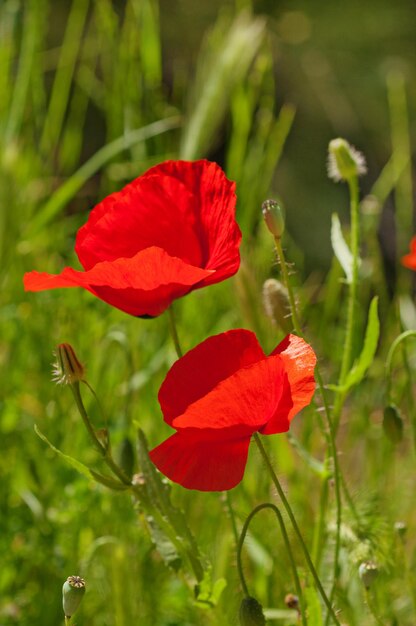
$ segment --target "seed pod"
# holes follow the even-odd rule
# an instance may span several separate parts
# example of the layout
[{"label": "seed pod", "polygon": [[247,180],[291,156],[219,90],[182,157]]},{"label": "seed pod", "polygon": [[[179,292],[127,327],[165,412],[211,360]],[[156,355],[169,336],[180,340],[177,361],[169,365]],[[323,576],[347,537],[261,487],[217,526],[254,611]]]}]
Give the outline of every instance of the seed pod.
[{"label": "seed pod", "polygon": [[265,222],[270,232],[276,237],[280,238],[283,234],[285,226],[283,210],[277,201],[270,199],[263,202],[262,207],[262,211]]},{"label": "seed pod", "polygon": [[358,573],[366,589],[369,589],[372,584],[377,577],[379,572],[378,567],[374,562],[370,561],[366,561],[361,563],[359,567]]},{"label": "seed pod", "polygon": [[240,606],[239,615],[240,626],[264,626],[266,622],[263,612],[262,607],[258,601],[254,597],[246,596],[242,601]]},{"label": "seed pod", "polygon": [[399,411],[396,406],[391,405],[384,408],[383,421],[383,429],[386,436],[392,443],[398,443],[402,440],[403,436],[403,421],[400,415]]},{"label": "seed pod", "polygon": [[65,582],[62,589],[63,597],[63,609],[66,617],[72,617],[77,610],[85,593],[85,580],[79,576],[69,576]]}]

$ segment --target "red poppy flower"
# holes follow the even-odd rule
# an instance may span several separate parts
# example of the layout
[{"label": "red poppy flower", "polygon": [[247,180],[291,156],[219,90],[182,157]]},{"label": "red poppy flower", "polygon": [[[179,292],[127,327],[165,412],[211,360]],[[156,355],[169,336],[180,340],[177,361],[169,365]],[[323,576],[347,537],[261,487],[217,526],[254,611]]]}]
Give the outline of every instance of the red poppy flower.
[{"label": "red poppy flower", "polygon": [[416,271],[416,237],[412,237],[410,244],[410,253],[402,257],[401,262],[404,266],[408,268]]},{"label": "red poppy flower", "polygon": [[267,435],[288,431],[291,418],[309,403],[315,390],[314,373],[316,358],[311,347],[302,339],[294,335],[288,335],[269,356],[265,355],[254,334],[246,330],[238,329],[211,337],[186,354],[173,365],[160,389],[159,398],[165,421],[178,432],[150,452],[151,459],[164,475],[187,488],[208,491],[227,490],[237,485],[243,477],[251,436],[256,432]]},{"label": "red poppy flower", "polygon": [[84,271],[65,268],[59,275],[31,272],[25,275],[24,283],[26,291],[37,291],[62,287],[82,287],[109,304],[135,316],[158,316],[176,299],[195,289],[219,282],[234,274],[240,265],[239,248],[241,233],[235,219],[235,183],[230,182],[217,164],[202,160],[197,162],[168,161],[152,168],[118,192],[111,194],[93,209],[86,224],[78,231],[75,249]]}]

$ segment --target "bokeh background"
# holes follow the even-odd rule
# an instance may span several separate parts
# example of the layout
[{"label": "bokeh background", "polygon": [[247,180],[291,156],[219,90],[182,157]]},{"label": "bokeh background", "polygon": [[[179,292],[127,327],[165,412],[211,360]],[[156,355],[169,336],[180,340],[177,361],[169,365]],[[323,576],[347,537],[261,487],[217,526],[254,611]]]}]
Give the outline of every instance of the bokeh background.
[{"label": "bokeh background", "polygon": [[[365,154],[369,172],[361,181],[362,197],[372,194],[364,206],[364,249],[372,253],[364,266],[367,284],[361,296],[363,326],[369,295],[381,288],[385,320],[389,321],[392,293],[405,292],[401,316],[410,328],[416,317],[411,298],[411,277],[396,268],[413,232],[413,156],[415,143],[416,14],[413,1],[324,2],[274,1],[110,0],[3,0],[0,4],[0,474],[0,626],[50,626],[62,623],[60,588],[67,575],[84,574],[89,590],[76,623],[97,626],[235,624],[240,600],[233,539],[224,502],[218,494],[196,494],[174,487],[173,498],[184,510],[204,552],[213,564],[212,579],[226,578],[228,584],[216,608],[205,609],[194,602],[185,576],[174,576],[159,559],[128,496],[111,493],[79,476],[34,434],[34,423],[60,449],[95,467],[100,465],[80,424],[69,390],[50,383],[52,348],[64,340],[73,344],[101,401],[116,453],[127,437],[133,446],[139,424],[153,446],[168,434],[157,404],[157,391],[174,356],[165,316],[151,321],[135,320],[76,290],[25,295],[21,276],[31,270],[58,272],[66,265],[78,266],[73,247],[76,230],[85,222],[89,210],[102,198],[158,162],[170,158],[208,158],[218,161],[238,184],[238,219],[244,234],[242,269],[236,279],[182,299],[177,308],[179,331],[186,350],[213,333],[239,326],[254,328],[267,350],[276,346],[278,331],[265,319],[260,302],[263,280],[278,273],[269,236],[261,224],[260,204],[266,197],[278,197],[286,208],[288,257],[296,263],[295,282],[316,348],[327,361],[326,375],[337,371],[342,344],[339,269],[332,261],[330,237],[331,212],[337,211],[348,232],[348,197],[346,187],[329,180],[326,172],[327,146],[332,137],[343,136]],[[358,399],[354,425],[342,439],[342,447],[355,453],[342,459],[349,484],[368,521],[366,540],[345,530],[342,575],[347,591],[340,601],[349,624],[362,626],[365,612],[355,568],[370,544],[385,567],[388,591],[378,599],[391,624],[414,625],[400,582],[392,576],[392,560],[401,568],[403,556],[386,531],[400,518],[415,526],[412,498],[414,469],[403,443],[401,464],[381,434],[380,415],[383,405],[382,354]],[[291,588],[286,555],[277,552],[274,527],[261,521],[252,532],[247,567],[252,589],[278,624],[297,623],[282,601]],[[282,437],[269,443],[308,541],[313,542],[320,481]],[[269,497],[269,485],[253,453],[243,485],[233,495],[239,525],[258,500]],[[304,446],[322,459],[322,441],[311,417],[294,427]],[[94,424],[104,425],[93,397],[85,396]],[[401,329],[392,321],[385,334],[392,339]],[[386,480],[380,495],[380,475]]]}]

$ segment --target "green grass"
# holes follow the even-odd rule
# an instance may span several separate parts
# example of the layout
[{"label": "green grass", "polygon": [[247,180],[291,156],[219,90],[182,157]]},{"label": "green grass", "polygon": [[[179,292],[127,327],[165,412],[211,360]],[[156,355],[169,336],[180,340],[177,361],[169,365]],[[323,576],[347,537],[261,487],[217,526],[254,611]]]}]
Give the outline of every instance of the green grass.
[{"label": "green grass", "polygon": [[[228,582],[215,607],[197,604],[188,567],[175,572],[165,566],[130,495],[107,490],[68,467],[34,432],[35,424],[57,448],[102,472],[103,464],[87,438],[69,389],[51,382],[52,351],[57,344],[70,341],[87,370],[88,378],[106,411],[103,418],[93,397],[84,391],[85,402],[95,426],[108,426],[115,455],[127,436],[135,447],[139,425],[153,447],[171,430],[163,422],[157,399],[158,388],[175,356],[166,314],[154,320],[133,319],[78,289],[25,294],[21,282],[25,270],[55,271],[77,263],[73,249],[74,235],[96,201],[166,158],[219,158],[229,177],[237,182],[238,219],[244,235],[242,267],[234,279],[185,296],[174,308],[184,351],[213,334],[238,326],[255,330],[265,350],[272,350],[285,333],[265,316],[260,298],[264,280],[280,276],[271,237],[261,221],[260,203],[269,196],[279,194],[275,169],[286,183],[306,169],[302,152],[281,163],[287,140],[299,127],[295,109],[281,90],[275,63],[275,21],[248,13],[244,2],[226,5],[185,71],[173,63],[172,77],[164,75],[164,45],[159,4],[151,0],[127,0],[125,10],[116,12],[111,1],[73,1],[61,9],[51,2],[7,0],[0,6],[0,269],[0,441],[0,625],[62,625],[61,586],[68,575],[82,574],[88,588],[76,624],[128,626],[135,623],[155,626],[236,624],[242,593],[236,569],[236,547],[226,501],[221,494],[190,492],[172,485],[171,500],[182,509],[215,581],[223,578]],[[357,314],[353,337],[353,358],[361,353],[371,298],[379,294],[380,337],[377,352],[361,382],[348,392],[337,436],[338,459],[349,494],[342,490],[341,550],[334,602],[343,623],[353,626],[375,625],[358,573],[361,561],[376,560],[381,573],[370,590],[369,602],[384,625],[413,626],[416,614],[414,474],[415,470],[414,341],[410,336],[393,355],[389,397],[384,365],[392,342],[404,330],[416,328],[410,273],[397,262],[412,231],[412,191],[407,88],[398,66],[391,71],[384,96],[391,126],[378,128],[391,151],[377,170],[369,153],[372,202],[366,197],[360,207],[362,242]],[[296,418],[290,436],[274,436],[265,441],[328,593],[332,585],[336,512],[333,480],[327,481],[320,462],[328,462],[326,432],[312,407]],[[288,261],[295,263],[292,279],[306,337],[316,350],[325,384],[338,382],[345,334],[347,289],[337,260],[324,270],[308,264],[309,255],[296,235],[303,214],[290,196],[284,198],[289,228],[283,241]],[[297,616],[284,605],[285,594],[294,592],[289,563],[275,518],[263,511],[252,522],[243,557],[248,588],[267,610],[271,624],[295,624]],[[230,495],[239,530],[253,507],[270,500],[281,506],[253,445],[244,480]],[[399,245],[390,262],[399,279],[393,284],[387,277],[377,236],[384,206],[393,196]],[[288,533],[309,607],[310,626],[320,626],[325,615],[293,533]],[[348,242],[347,188],[328,196],[329,183],[321,177],[322,194],[312,202],[338,214]],[[405,428],[401,442],[393,444],[383,432],[383,410],[390,400],[400,408]],[[394,527],[401,520],[409,527],[404,537]],[[57,28],[51,33],[46,17],[53,13]],[[326,154],[314,155],[324,173]],[[336,393],[327,391],[332,406]]]}]

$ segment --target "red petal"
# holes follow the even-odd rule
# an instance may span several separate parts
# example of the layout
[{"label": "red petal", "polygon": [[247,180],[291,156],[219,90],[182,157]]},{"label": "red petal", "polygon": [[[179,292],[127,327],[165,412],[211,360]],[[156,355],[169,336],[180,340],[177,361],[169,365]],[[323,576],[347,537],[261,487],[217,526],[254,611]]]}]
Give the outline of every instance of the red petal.
[{"label": "red petal", "polygon": [[268,358],[241,369],[222,381],[209,392],[189,406],[183,414],[173,419],[172,426],[178,430],[183,428],[214,429],[223,430],[230,427],[237,426],[243,427],[245,432],[249,434],[253,433],[270,420],[281,400],[281,395],[283,390],[284,370],[281,357],[277,356]]},{"label": "red petal", "polygon": [[[282,432],[281,428],[285,421],[290,420],[303,408],[309,404],[313,396],[315,389],[314,370],[316,362],[316,356],[312,348],[302,339],[294,335],[288,335],[276,348],[270,355],[280,355],[287,375],[286,391],[283,392],[279,405],[273,417],[267,425],[260,430],[264,434],[273,434],[278,432]],[[293,405],[290,408],[289,399]]]},{"label": "red petal", "polygon": [[219,491],[231,489],[239,483],[243,476],[247,458],[250,441],[250,436],[240,437],[233,429],[214,433],[208,430],[199,430],[188,429],[175,434],[150,452],[150,458],[162,473],[173,481],[189,489],[196,489],[202,491]]},{"label": "red petal", "polygon": [[90,269],[99,262],[110,261],[123,257],[131,257],[141,250],[154,246],[164,249],[171,256],[177,257],[194,266],[204,267],[203,250],[198,235],[199,224],[195,199],[181,181],[169,177],[147,173],[126,186],[119,192],[111,194],[93,209],[86,224],[78,230],[75,248],[81,263],[85,269]]},{"label": "red petal", "polygon": [[131,258],[121,258],[111,262],[106,261],[96,264],[90,271],[82,272],[66,267],[60,275],[32,272],[25,275],[24,282],[26,291],[37,291],[62,287],[83,287],[104,301],[132,315],[145,315],[156,316],[165,310],[174,299],[187,293],[191,287],[207,276],[210,272],[187,264],[179,259],[171,257],[163,250],[153,247],[142,251]]},{"label": "red petal", "polygon": [[265,355],[254,334],[247,330],[237,329],[211,337],[200,344],[186,354],[174,364],[168,373],[159,391],[159,400],[166,422],[172,424],[173,419],[185,412],[188,406],[203,397],[222,381],[242,368],[264,359]]},{"label": "red petal", "polygon": [[[204,242],[205,256],[207,260],[205,267],[216,270],[216,274],[205,279],[197,288],[217,282],[234,274],[238,269],[240,261],[239,252],[239,247],[241,240],[241,232],[235,220],[235,207],[236,203],[235,184],[226,178],[223,171],[216,163],[201,160],[196,162],[168,161],[157,167],[158,172],[177,178],[183,182],[195,198],[198,198],[198,213],[201,221],[200,240]],[[156,168],[149,171],[153,172]]]},{"label": "red petal", "polygon": [[401,258],[401,263],[406,267],[413,270],[416,270],[416,237],[411,238],[410,247],[410,253],[406,255]]},{"label": "red petal", "polygon": [[239,265],[239,246],[241,234],[235,220],[235,184],[228,180],[218,165],[204,161],[191,162],[181,161],[168,161],[152,168],[120,191],[109,196],[93,209],[87,223],[77,233],[76,250],[84,269],[91,269],[96,263],[106,260],[110,261],[120,257],[131,257],[139,251],[151,246],[157,246],[192,265],[216,270],[218,275],[209,274],[199,286],[218,282],[235,273]]}]

